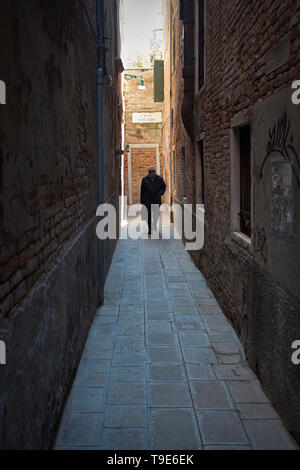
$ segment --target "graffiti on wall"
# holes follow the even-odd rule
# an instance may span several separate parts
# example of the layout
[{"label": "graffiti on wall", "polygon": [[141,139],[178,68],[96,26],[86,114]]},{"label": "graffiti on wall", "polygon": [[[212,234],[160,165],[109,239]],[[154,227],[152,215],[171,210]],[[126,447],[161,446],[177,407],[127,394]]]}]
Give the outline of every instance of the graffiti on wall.
[{"label": "graffiti on wall", "polygon": [[268,259],[268,255],[267,238],[266,233],[264,228],[260,229],[257,225],[257,227],[254,234],[254,252],[256,253],[260,253],[262,259],[265,265],[267,263]]},{"label": "graffiti on wall", "polygon": [[270,161],[270,228],[273,233],[280,237],[287,239],[291,239],[293,235],[294,203],[294,189],[293,182],[294,178],[300,188],[300,159],[294,145],[294,138],[291,129],[291,121],[288,117],[286,112],[285,112],[269,130],[269,137],[266,150],[266,154],[260,169],[260,178],[262,179],[264,175],[264,171],[267,161]]},{"label": "graffiti on wall", "polygon": [[269,140],[267,146],[267,152],[260,169],[260,177],[263,178],[263,173],[265,165],[267,161],[270,157],[275,155],[279,156],[289,163],[295,176],[297,182],[300,188],[300,160],[298,155],[294,147],[293,142],[293,136],[290,131],[291,127],[291,123],[287,116],[286,111],[283,115],[272,128],[269,129]]}]

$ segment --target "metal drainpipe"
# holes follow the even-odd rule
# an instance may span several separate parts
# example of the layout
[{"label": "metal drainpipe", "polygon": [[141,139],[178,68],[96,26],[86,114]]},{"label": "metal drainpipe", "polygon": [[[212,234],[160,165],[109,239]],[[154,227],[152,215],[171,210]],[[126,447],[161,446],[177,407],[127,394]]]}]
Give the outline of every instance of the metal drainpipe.
[{"label": "metal drainpipe", "polygon": [[[104,195],[103,186],[104,179],[103,170],[103,155],[104,157],[103,148],[103,57],[102,44],[103,36],[101,28],[101,20],[102,22],[101,14],[103,11],[103,0],[96,0],[97,31],[98,41],[98,59],[97,82],[97,92],[98,114],[98,142],[97,165],[97,199],[98,207],[104,203],[103,199]],[[104,304],[104,241],[99,239],[98,242],[98,297],[99,305]]]},{"label": "metal drainpipe", "polygon": [[[173,27],[172,20],[173,20],[172,15],[172,4],[171,0],[170,1],[169,5],[170,7],[170,12],[169,10],[170,18],[170,47],[169,45],[170,63],[170,163],[170,172],[169,170],[170,176],[169,180],[170,194],[170,206],[172,206],[173,200],[173,194],[172,196],[173,189],[172,180],[173,182],[172,173],[172,160],[173,156],[172,147],[173,134],[172,123],[172,73],[172,56],[173,58],[172,51],[172,31]],[[172,211],[171,213],[171,218],[172,216]]]}]

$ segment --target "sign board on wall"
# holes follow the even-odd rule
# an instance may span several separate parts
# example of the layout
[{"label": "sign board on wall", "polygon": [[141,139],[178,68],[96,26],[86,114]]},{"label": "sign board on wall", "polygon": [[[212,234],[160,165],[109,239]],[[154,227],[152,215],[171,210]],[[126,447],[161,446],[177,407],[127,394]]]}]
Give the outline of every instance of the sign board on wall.
[{"label": "sign board on wall", "polygon": [[145,113],[132,113],[132,122],[135,124],[141,124],[158,123],[162,123],[162,113],[160,112],[147,112]]}]

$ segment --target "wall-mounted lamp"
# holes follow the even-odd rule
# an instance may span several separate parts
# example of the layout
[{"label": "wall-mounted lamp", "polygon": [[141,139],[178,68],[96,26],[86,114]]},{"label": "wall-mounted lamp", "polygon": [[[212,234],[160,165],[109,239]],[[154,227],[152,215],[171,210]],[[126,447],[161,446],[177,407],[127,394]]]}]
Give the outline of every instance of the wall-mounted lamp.
[{"label": "wall-mounted lamp", "polygon": [[141,90],[146,90],[146,87],[144,81],[144,77],[142,75],[126,74],[125,73],[124,78],[125,80],[138,79],[140,79],[140,83],[138,89]]}]

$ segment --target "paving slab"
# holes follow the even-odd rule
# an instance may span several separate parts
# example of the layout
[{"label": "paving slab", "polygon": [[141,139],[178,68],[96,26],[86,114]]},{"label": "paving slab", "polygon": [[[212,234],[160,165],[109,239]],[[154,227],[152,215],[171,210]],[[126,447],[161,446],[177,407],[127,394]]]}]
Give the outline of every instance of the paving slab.
[{"label": "paving slab", "polygon": [[203,363],[208,364],[217,364],[217,359],[215,354],[212,348],[203,348],[184,346],[182,348],[184,360],[186,362],[190,362],[199,364]]},{"label": "paving slab", "polygon": [[180,350],[174,346],[149,346],[148,349],[148,361],[151,363],[178,363],[182,362],[182,358],[180,352]]},{"label": "paving slab", "polygon": [[149,374],[150,382],[182,382],[187,381],[187,379],[184,367],[181,365],[149,365]]},{"label": "paving slab", "polygon": [[148,320],[150,321],[146,321],[146,330],[147,330],[149,334],[155,332],[172,332],[173,330],[172,326],[172,322],[167,320],[159,320],[161,321],[153,320]]},{"label": "paving slab", "polygon": [[143,405],[111,405],[107,407],[105,413],[105,421],[104,423],[105,427],[114,427],[119,428],[123,427],[132,428],[138,428],[147,427],[148,425],[147,413],[148,411],[147,407]]},{"label": "paving slab", "polygon": [[149,387],[149,397],[150,407],[168,407],[166,408],[174,407],[176,408],[180,407],[192,407],[192,402],[189,387],[185,384],[177,383],[167,384],[157,383],[153,384],[151,383]]},{"label": "paving slab", "polygon": [[142,404],[146,402],[146,398],[145,385],[138,383],[130,383],[121,382],[112,384],[108,393],[107,403],[111,404]]},{"label": "paving slab", "polygon": [[144,354],[140,354],[126,353],[127,354],[114,353],[113,356],[112,362],[112,366],[143,366],[145,363],[145,358]]},{"label": "paving slab", "polygon": [[114,382],[118,383],[123,382],[145,382],[146,378],[145,373],[146,375],[146,372],[145,367],[112,367],[111,370],[110,379],[109,377],[110,382]]},{"label": "paving slab", "polygon": [[115,331],[117,336],[132,336],[143,337],[144,333],[144,326],[142,323],[138,324],[133,324],[129,322],[125,323],[119,324],[118,325]]},{"label": "paving slab", "polygon": [[147,338],[147,343],[150,345],[177,345],[179,344],[177,335],[173,333],[148,333]]},{"label": "paving slab", "polygon": [[140,429],[122,428],[120,429],[104,428],[103,433],[102,445],[102,449],[107,450],[146,450],[148,447],[147,429]]},{"label": "paving slab", "polygon": [[191,389],[195,407],[196,409],[207,410],[228,410],[235,409],[234,403],[226,386],[224,382],[213,380],[215,381],[195,381],[191,382]]},{"label": "paving slab", "polygon": [[212,365],[208,364],[200,364],[186,363],[185,365],[187,373],[187,376],[189,381],[210,380],[216,380],[216,378]]},{"label": "paving slab", "polygon": [[174,307],[173,310],[175,315],[197,315],[198,313],[196,306],[188,304],[179,304],[173,303]]},{"label": "paving slab", "polygon": [[242,423],[236,411],[213,411],[201,412],[203,411],[197,413],[198,420],[202,438],[204,445],[235,445],[246,446],[250,444]]},{"label": "paving slab", "polygon": [[227,385],[233,398],[236,403],[268,403],[269,401],[262,389],[262,388],[258,380],[247,380],[243,381],[227,381]]},{"label": "paving slab", "polygon": [[125,314],[121,315],[121,313],[119,316],[118,325],[129,325],[129,326],[138,324],[142,326],[144,325],[144,315],[136,314]]},{"label": "paving slab", "polygon": [[137,307],[127,306],[129,307],[124,307],[120,308],[119,313],[120,317],[134,315],[138,318],[141,317],[143,318],[144,316],[144,308],[142,307]]},{"label": "paving slab", "polygon": [[151,412],[151,448],[155,450],[184,450],[193,449],[197,450],[202,448],[196,420],[194,410],[192,409],[153,409]]},{"label": "paving slab", "polygon": [[145,346],[144,342],[144,338],[141,334],[141,336],[119,336],[115,338],[114,347],[114,352],[117,353],[140,353],[144,351]]},{"label": "paving slab", "polygon": [[166,311],[156,310],[152,310],[154,311],[147,311],[146,314],[146,319],[149,320],[159,321],[162,320],[170,321],[173,320],[173,313]]},{"label": "paving slab", "polygon": [[208,335],[204,332],[196,333],[191,333],[180,333],[178,334],[180,342],[182,346],[199,347],[210,347],[211,345]]},{"label": "paving slab", "polygon": [[84,447],[93,446],[100,446],[102,438],[104,414],[96,413],[66,413],[63,417],[57,439],[56,445],[63,448],[68,447],[70,448],[78,446]]}]

